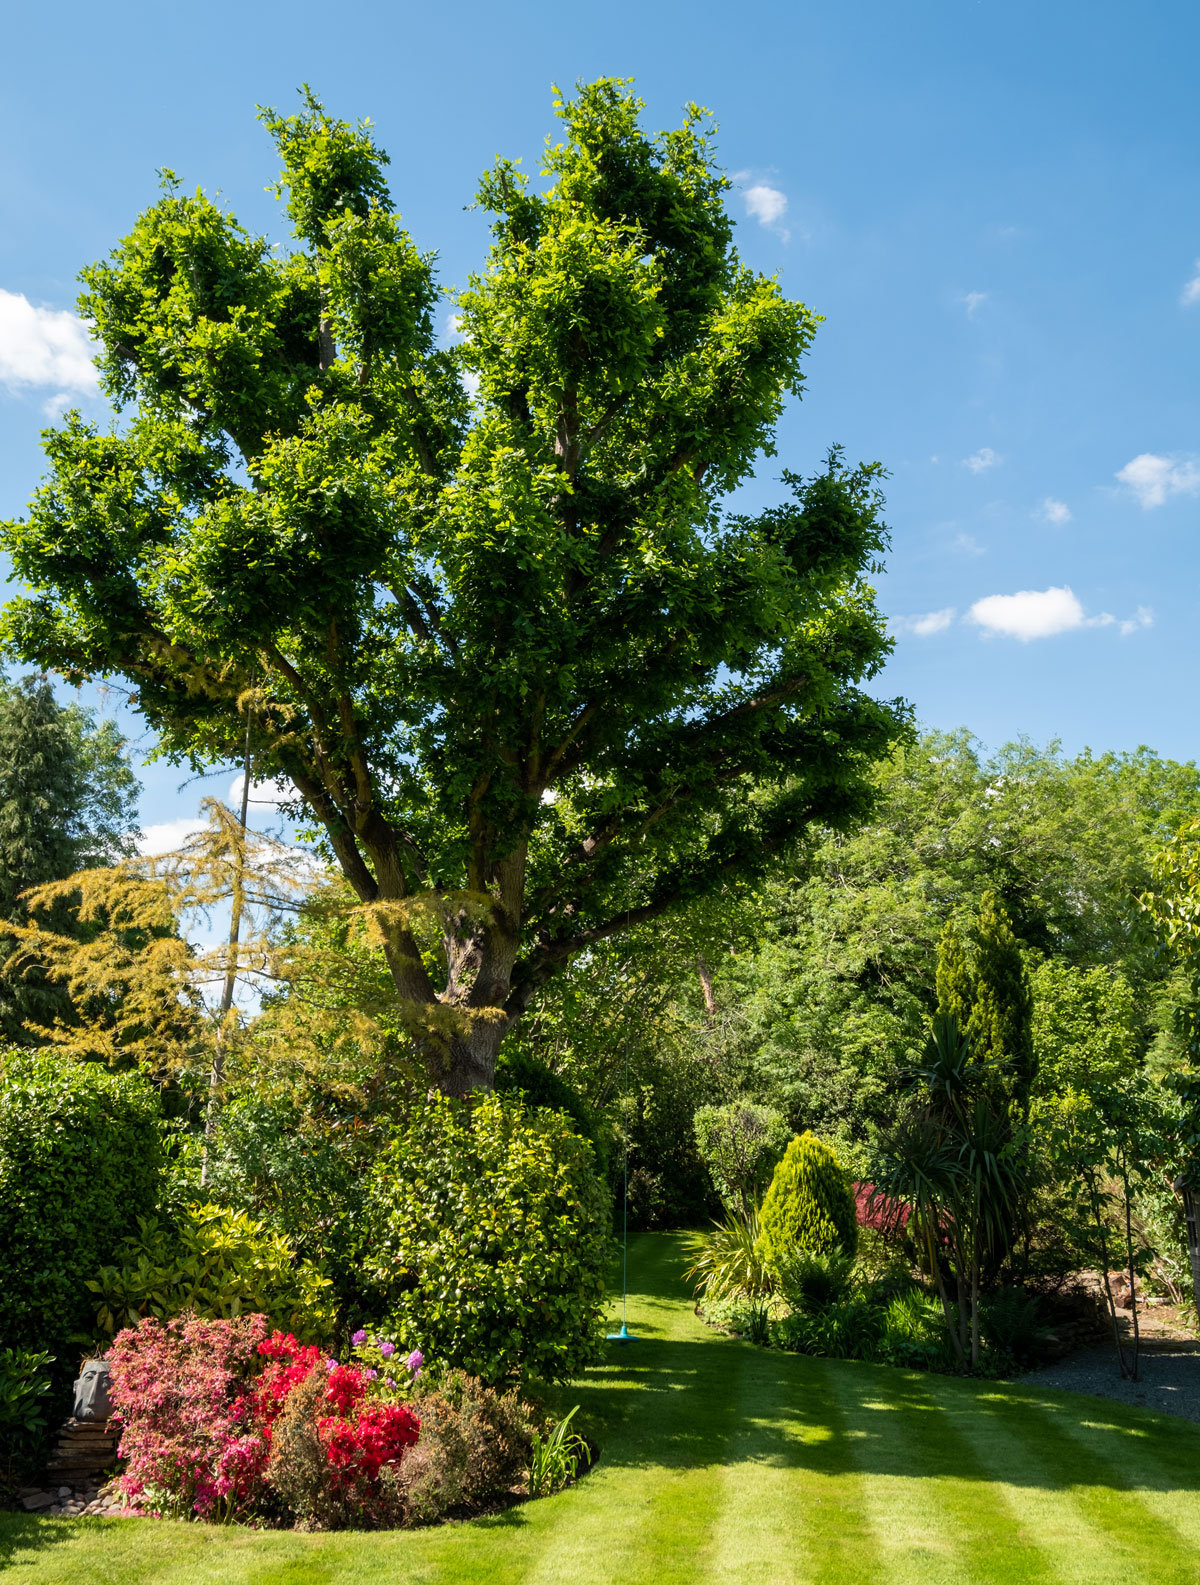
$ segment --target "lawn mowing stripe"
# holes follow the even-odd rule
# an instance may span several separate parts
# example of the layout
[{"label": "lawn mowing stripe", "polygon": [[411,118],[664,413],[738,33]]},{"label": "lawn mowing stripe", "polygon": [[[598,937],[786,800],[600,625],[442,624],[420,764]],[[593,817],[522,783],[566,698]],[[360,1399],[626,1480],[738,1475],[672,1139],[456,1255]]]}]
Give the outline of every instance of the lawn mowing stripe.
[{"label": "lawn mowing stripe", "polygon": [[[1186,1566],[1177,1532],[1144,1509],[1136,1518],[1130,1509],[1135,1497],[1126,1473],[1111,1457],[1072,1434],[1082,1409],[1073,1394],[1054,1399],[1021,1397],[1001,1390],[988,1396],[997,1417],[1024,1446],[1030,1466],[1047,1472],[1043,1478],[1053,1481],[1072,1498],[1090,1526],[1104,1536],[1101,1544],[1106,1576],[1118,1571],[1134,1578],[1144,1574],[1160,1582],[1168,1577],[1161,1572],[1168,1562]],[[1195,1581],[1200,1572],[1194,1563],[1180,1578]]]},{"label": "lawn mowing stripe", "polygon": [[[597,1469],[561,1499],[565,1521],[548,1534],[526,1577],[530,1585],[577,1581],[690,1582],[704,1579],[719,1507],[723,1459],[738,1425],[736,1382],[746,1353],[696,1320],[679,1279],[683,1266],[676,1240],[642,1238],[631,1244],[630,1267],[642,1292],[630,1293],[629,1312],[640,1341],[610,1351],[608,1367],[588,1379],[596,1394],[595,1408],[607,1423]],[[624,1375],[642,1388],[631,1395],[631,1418],[622,1413],[620,1380]],[[697,1415],[697,1401],[705,1405],[703,1419]]]},{"label": "lawn mowing stripe", "polygon": [[[629,1362],[649,1360],[655,1372],[655,1401],[643,1415],[635,1445],[617,1437],[596,1471],[571,1492],[571,1523],[556,1530],[529,1576],[530,1585],[562,1580],[694,1581],[704,1579],[719,1512],[724,1463],[738,1426],[737,1380],[746,1352],[731,1345],[714,1349],[706,1338],[693,1341],[644,1342]],[[698,1399],[706,1406],[699,1435],[696,1428]]]},{"label": "lawn mowing stripe", "polygon": [[[864,1486],[870,1515],[885,1560],[883,1576],[890,1582],[955,1582],[988,1579],[1051,1581],[1058,1579],[1044,1558],[1013,1532],[1006,1505],[983,1477],[971,1446],[943,1410],[939,1395],[930,1391],[920,1376],[887,1368],[832,1362],[827,1366],[847,1424],[847,1455],[869,1479]],[[981,1563],[1005,1557],[1004,1574],[983,1573]],[[903,1426],[903,1435],[891,1435],[889,1423]]]},{"label": "lawn mowing stripe", "polygon": [[[1160,1523],[1169,1526],[1185,1547],[1200,1552],[1200,1436],[1193,1427],[1134,1410],[1118,1410],[1103,1400],[1072,1397],[1071,1412],[1063,1422],[1071,1438],[1117,1469],[1123,1488]],[[1136,1448],[1137,1476],[1131,1475],[1130,1455]]]},{"label": "lawn mowing stripe", "polygon": [[945,1410],[957,1420],[961,1433],[970,1438],[981,1473],[1010,1509],[1020,1535],[1041,1554],[1052,1578],[1107,1580],[1111,1566],[1111,1536],[1107,1527],[1097,1523],[1089,1506],[1071,1486],[1064,1483],[1061,1471],[1046,1457],[1037,1434],[1026,1422],[1012,1422],[1006,1412],[1007,1399],[1003,1391],[946,1385]]},{"label": "lawn mowing stripe", "polygon": [[759,1580],[775,1585],[812,1585],[834,1578],[849,1585],[880,1579],[878,1547],[864,1516],[861,1476],[845,1467],[840,1416],[821,1365],[811,1359],[741,1346],[750,1353],[741,1378],[740,1410],[742,1424],[730,1447],[736,1460],[726,1468],[713,1569],[713,1580],[736,1585]]}]

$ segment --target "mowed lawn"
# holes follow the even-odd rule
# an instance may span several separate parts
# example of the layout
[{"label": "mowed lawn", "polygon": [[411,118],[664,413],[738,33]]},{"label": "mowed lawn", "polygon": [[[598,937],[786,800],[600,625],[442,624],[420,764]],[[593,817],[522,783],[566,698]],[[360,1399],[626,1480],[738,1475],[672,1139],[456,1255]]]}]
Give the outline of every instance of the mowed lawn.
[{"label": "mowed lawn", "polygon": [[644,1236],[631,1249],[630,1324],[642,1336],[568,1393],[603,1452],[596,1468],[574,1489],[493,1518],[421,1532],[310,1536],[147,1521],[76,1521],[0,1516],[0,1578],[11,1585],[201,1585],[287,1585],[372,1582],[621,1585],[708,1582],[841,1585],[845,1582],[1021,1582],[1152,1580],[1158,1585],[1200,1581],[1200,1427],[1087,1398],[780,1355],[712,1334],[696,1320],[681,1283],[679,1242],[667,1236]]}]

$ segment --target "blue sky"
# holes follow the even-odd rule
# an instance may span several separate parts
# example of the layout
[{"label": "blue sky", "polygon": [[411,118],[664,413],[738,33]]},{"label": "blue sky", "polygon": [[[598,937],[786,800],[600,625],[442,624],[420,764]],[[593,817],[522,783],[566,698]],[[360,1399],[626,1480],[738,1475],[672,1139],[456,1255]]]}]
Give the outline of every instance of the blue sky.
[{"label": "blue sky", "polygon": [[[1200,12],[1176,0],[1157,5],[982,3],[671,4],[414,6],[208,3],[203,9],[115,3],[103,11],[71,3],[10,14],[0,82],[0,515],[19,515],[41,472],[37,432],[61,398],[89,405],[85,349],[70,319],[77,269],[106,252],[157,192],[157,166],[223,195],[246,224],[281,234],[279,209],[263,190],[274,174],[271,144],[253,116],[256,102],[288,105],[305,79],[338,115],[371,117],[392,157],[392,193],[419,245],[438,250],[445,284],[461,283],[483,253],[484,219],[468,210],[478,173],[500,152],[534,168],[551,121],[550,86],[605,74],[636,77],[652,126],[673,125],[688,98],[716,112],[744,256],[826,317],[809,362],[806,397],[782,422],[779,449],[746,492],[749,502],[771,500],[778,468],[812,469],[832,442],[886,465],[893,545],[880,596],[899,640],[882,687],[908,697],[929,726],[967,725],[991,745],[1020,734],[1100,749],[1148,744],[1175,757],[1195,757],[1200,601],[1195,544],[1200,505],[1200,196],[1195,77]],[[199,791],[169,766],[147,772],[146,821],[190,817]]]}]

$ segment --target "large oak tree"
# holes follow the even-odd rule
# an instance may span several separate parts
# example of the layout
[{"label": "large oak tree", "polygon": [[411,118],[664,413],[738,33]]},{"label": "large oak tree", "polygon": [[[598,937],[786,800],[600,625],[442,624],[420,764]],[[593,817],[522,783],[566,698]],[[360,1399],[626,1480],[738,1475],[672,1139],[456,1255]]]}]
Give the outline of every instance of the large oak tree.
[{"label": "large oak tree", "polygon": [[626,84],[600,80],[558,105],[563,141],[548,145],[540,189],[504,160],[483,178],[478,201],[494,218],[486,265],[455,295],[457,342],[438,344],[433,263],[399,226],[369,126],[336,121],[307,92],[299,115],[262,114],[283,161],[280,183],[297,244],[288,252],[250,233],[203,192],[188,197],[174,179],[107,260],[85,271],[81,311],[94,323],[104,388],[124,417],[107,433],[73,415],[45,439],[51,474],[23,520],[1,536],[28,591],[5,615],[9,647],[70,677],[125,676],[168,755],[208,767],[239,758],[248,727],[258,775],[286,777],[381,934],[405,1023],[434,1080],[454,1094],[490,1084],[498,1046],[537,985],[580,950],[759,866],[810,825],[850,821],[867,805],[869,767],[900,731],[905,712],[862,691],[889,650],[867,578],[884,543],[876,467],[846,468],[837,450],[814,479],[785,472],[781,504],[750,517],[722,505],[764,454],[816,326],[815,315],[739,262],[704,113],[690,106],[679,130],[647,137]]}]

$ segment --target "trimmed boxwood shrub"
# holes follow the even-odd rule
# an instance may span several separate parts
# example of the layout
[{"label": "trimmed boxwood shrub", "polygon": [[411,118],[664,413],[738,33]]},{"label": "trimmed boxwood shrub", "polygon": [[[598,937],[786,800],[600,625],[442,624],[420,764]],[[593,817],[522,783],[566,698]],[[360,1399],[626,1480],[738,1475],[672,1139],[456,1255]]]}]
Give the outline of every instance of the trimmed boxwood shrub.
[{"label": "trimmed boxwood shrub", "polygon": [[405,1350],[419,1348],[439,1365],[460,1368],[492,1385],[522,1376],[554,1381],[569,1379],[600,1356],[605,1272],[610,1253],[608,1197],[596,1173],[592,1148],[558,1111],[528,1108],[518,1097],[493,1094],[479,1100],[457,1100],[433,1094],[418,1098],[377,1163],[368,1191],[366,1265],[378,1288],[389,1334]]},{"label": "trimmed boxwood shrub", "polygon": [[71,1373],[81,1351],[74,1338],[93,1329],[93,1304],[85,1283],[155,1206],[161,1163],[157,1092],[144,1078],[57,1056],[15,1053],[0,1056],[0,1338],[12,1347],[46,1349],[56,1357],[58,1378]]},{"label": "trimmed boxwood shrub", "polygon": [[837,1248],[852,1256],[857,1249],[857,1224],[855,1198],[846,1173],[833,1149],[808,1132],[792,1140],[777,1167],[761,1207],[759,1248],[764,1264],[774,1269],[796,1248],[826,1254]]}]

